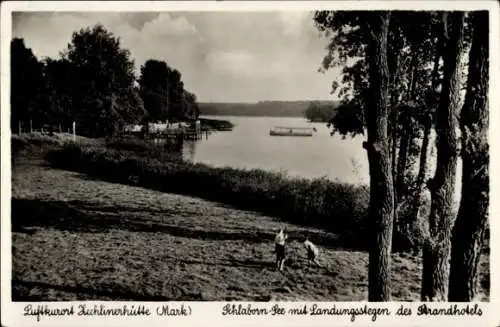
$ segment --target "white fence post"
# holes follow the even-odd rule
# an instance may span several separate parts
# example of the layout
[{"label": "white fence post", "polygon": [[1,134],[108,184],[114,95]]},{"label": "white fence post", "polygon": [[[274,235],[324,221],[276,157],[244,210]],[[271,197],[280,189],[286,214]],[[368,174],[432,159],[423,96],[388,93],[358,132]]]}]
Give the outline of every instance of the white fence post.
[{"label": "white fence post", "polygon": [[74,120],[72,125],[73,129],[73,142],[76,142],[76,123]]}]

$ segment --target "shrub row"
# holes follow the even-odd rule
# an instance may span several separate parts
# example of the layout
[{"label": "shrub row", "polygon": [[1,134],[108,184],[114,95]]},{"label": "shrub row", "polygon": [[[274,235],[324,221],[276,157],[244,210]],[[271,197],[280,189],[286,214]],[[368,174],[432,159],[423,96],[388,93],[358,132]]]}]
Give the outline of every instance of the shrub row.
[{"label": "shrub row", "polygon": [[226,120],[211,119],[203,118],[199,118],[200,121],[202,129],[226,130],[232,130],[235,126],[230,122]]},{"label": "shrub row", "polygon": [[51,164],[59,168],[83,172],[111,182],[130,183],[162,191],[190,195],[231,205],[240,209],[253,210],[278,217],[286,221],[324,228],[330,231],[339,233],[358,230],[366,220],[369,196],[366,187],[335,182],[325,179],[308,180],[288,178],[282,174],[258,170],[246,170],[230,168],[219,168],[177,160],[159,160],[148,155],[148,151],[143,155],[123,147],[105,148],[107,147],[71,145],[49,152],[46,158]]},{"label": "shrub row", "polygon": [[39,155],[45,153],[50,150],[62,147],[64,145],[70,143],[73,135],[64,133],[54,133],[51,135],[43,134],[39,132],[32,132],[34,133],[12,134],[11,139],[11,151],[12,159],[21,154]]}]

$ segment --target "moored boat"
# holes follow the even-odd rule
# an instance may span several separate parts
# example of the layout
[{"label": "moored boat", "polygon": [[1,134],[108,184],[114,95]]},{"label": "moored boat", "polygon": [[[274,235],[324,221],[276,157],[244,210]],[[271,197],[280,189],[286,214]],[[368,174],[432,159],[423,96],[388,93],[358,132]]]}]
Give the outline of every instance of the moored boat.
[{"label": "moored boat", "polygon": [[269,131],[270,136],[313,136],[314,129],[309,127],[288,127],[276,126],[278,127],[274,127]]}]

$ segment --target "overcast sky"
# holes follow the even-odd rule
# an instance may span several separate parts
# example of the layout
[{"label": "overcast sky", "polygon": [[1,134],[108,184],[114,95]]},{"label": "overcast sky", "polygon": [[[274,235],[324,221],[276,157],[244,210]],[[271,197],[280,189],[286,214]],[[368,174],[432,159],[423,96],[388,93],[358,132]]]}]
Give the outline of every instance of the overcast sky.
[{"label": "overcast sky", "polygon": [[13,13],[13,37],[23,37],[27,46],[31,48],[37,57],[57,57],[70,41],[72,32],[100,22],[116,36],[120,37],[122,46],[130,50],[138,72],[141,65],[148,59],[164,60],[182,73],[186,88],[195,93],[200,101],[215,101],[234,102],[245,101],[334,99],[329,93],[332,80],[338,75],[338,70],[322,74],[317,71],[326,50],[327,40],[319,35],[313,24],[311,12],[206,12],[144,13],[46,13]]}]

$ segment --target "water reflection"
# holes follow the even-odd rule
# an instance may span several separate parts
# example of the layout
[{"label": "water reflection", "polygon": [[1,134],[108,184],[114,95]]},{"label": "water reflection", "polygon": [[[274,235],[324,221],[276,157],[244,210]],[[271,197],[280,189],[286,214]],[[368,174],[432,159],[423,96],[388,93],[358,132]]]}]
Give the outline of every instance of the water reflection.
[{"label": "water reflection", "polygon": [[183,159],[189,161],[194,162],[195,160],[196,149],[198,142],[202,142],[202,140],[198,141],[190,140],[185,140],[183,146]]},{"label": "water reflection", "polygon": [[[368,184],[369,180],[368,162],[366,152],[362,147],[364,136],[351,137],[343,138],[337,135],[331,136],[330,132],[325,123],[308,123],[305,119],[301,118],[249,117],[213,116],[211,117],[230,121],[236,126],[232,132],[219,132],[211,134],[206,138],[196,142],[185,142],[183,153],[184,158],[193,162],[199,162],[215,166],[228,166],[238,168],[257,168],[270,171],[285,172],[290,176],[309,178],[315,178],[326,177],[331,180],[337,180],[341,182]],[[276,126],[309,127],[316,128],[316,132],[310,137],[276,136],[269,136],[270,129]],[[428,175],[429,179],[434,173],[436,156],[435,148],[431,146]],[[461,161],[459,160],[457,167],[456,195],[459,200],[461,183]],[[435,142],[433,133],[431,144]]]},{"label": "water reflection", "polygon": [[[310,178],[325,177],[351,183],[367,182],[368,172],[366,154],[362,147],[363,137],[349,138],[343,139],[338,136],[331,136],[325,123],[308,123],[304,118],[248,117],[236,117],[222,116],[217,118],[231,121],[236,126],[232,132],[217,132],[197,142],[185,142],[183,154],[186,160],[204,163],[215,166],[229,166],[239,168],[257,168],[272,171],[285,171],[291,176]],[[278,136],[270,136],[269,131],[276,126],[309,127],[316,129],[312,137]]]}]

